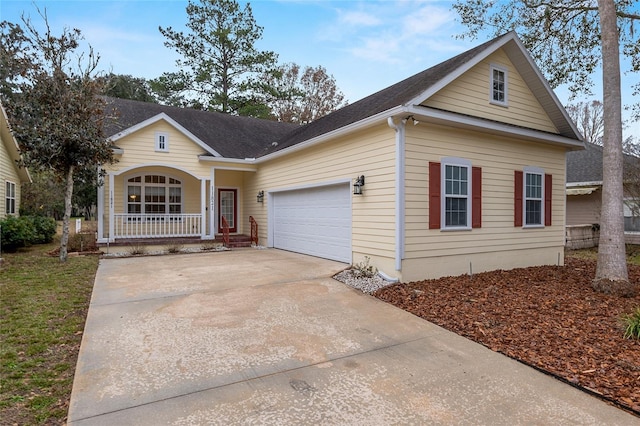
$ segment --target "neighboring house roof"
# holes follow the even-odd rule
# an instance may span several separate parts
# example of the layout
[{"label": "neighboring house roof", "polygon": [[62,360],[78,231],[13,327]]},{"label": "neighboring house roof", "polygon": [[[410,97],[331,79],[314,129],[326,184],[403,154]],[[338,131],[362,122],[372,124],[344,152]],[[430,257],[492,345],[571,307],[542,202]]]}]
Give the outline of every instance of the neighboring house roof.
[{"label": "neighboring house roof", "polygon": [[[111,103],[121,113],[117,123],[111,123],[107,128],[107,135],[113,136],[144,121],[163,113],[194,135],[196,143],[201,141],[212,149],[206,151],[209,155],[240,159],[247,158],[260,158],[295,146],[317,141],[336,132],[359,125],[378,123],[390,117],[405,117],[409,114],[452,122],[465,122],[471,128],[481,122],[499,132],[509,132],[524,128],[515,125],[500,123],[456,113],[446,112],[420,105],[432,95],[493,53],[502,48],[512,62],[559,132],[559,136],[556,140],[573,149],[582,149],[581,135],[515,33],[511,31],[371,95],[307,124],[302,126],[217,113],[113,99]],[[532,133],[537,136],[546,133],[536,130]],[[556,136],[549,133],[549,138]]]},{"label": "neighboring house roof", "polygon": [[[568,152],[566,158],[567,177],[566,181],[567,187],[601,185],[603,180],[603,147],[586,141],[585,146],[585,150]],[[628,154],[624,154],[623,159],[623,170],[629,179],[637,179],[638,171],[640,167],[640,158]]]},{"label": "neighboring house roof", "polygon": [[20,181],[25,183],[32,182],[29,172],[25,167],[20,167],[15,163],[21,159],[18,143],[11,132],[6,112],[1,103],[0,104],[0,132],[1,138],[9,154],[10,158],[16,169]]},{"label": "neighboring house roof", "polygon": [[567,177],[566,181],[568,186],[573,186],[581,184],[601,184],[603,173],[603,148],[601,146],[586,142],[585,145],[585,150],[568,152],[566,157]]}]

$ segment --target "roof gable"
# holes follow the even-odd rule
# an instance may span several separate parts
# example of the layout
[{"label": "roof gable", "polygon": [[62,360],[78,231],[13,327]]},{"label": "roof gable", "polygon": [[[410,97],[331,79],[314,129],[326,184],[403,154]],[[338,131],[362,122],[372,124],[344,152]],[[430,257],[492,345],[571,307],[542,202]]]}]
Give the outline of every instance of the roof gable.
[{"label": "roof gable", "polygon": [[115,117],[106,121],[105,126],[105,132],[108,137],[116,137],[124,132],[130,132],[133,128],[137,129],[153,123],[160,119],[166,120],[203,148],[208,153],[213,156],[239,159],[256,157],[266,145],[270,145],[299,126],[294,124],[237,116],[215,112],[190,109],[116,98],[106,98],[107,106],[106,110],[107,116]]},{"label": "roof gable", "polygon": [[499,49],[504,49],[507,55],[549,116],[561,136],[579,141],[582,137],[531,57],[518,38],[515,32],[511,31],[397,83],[293,131],[275,146],[266,148],[264,154],[269,154],[335,131],[346,126],[350,126],[376,116],[384,119],[403,111],[411,111],[441,89],[455,80]]},{"label": "roof gable", "polygon": [[165,113],[163,112],[143,121],[116,134],[109,137],[110,141],[115,142],[135,132],[160,121],[164,121],[172,126],[190,140],[202,148],[206,152],[216,157],[222,156],[192,133],[170,117]]},{"label": "roof gable", "polygon": [[0,138],[5,147],[5,148],[9,155],[9,158],[15,169],[21,182],[30,182],[32,181],[28,170],[24,167],[18,167],[15,161],[19,161],[21,158],[19,147],[16,140],[11,132],[7,116],[4,107],[0,103]]}]

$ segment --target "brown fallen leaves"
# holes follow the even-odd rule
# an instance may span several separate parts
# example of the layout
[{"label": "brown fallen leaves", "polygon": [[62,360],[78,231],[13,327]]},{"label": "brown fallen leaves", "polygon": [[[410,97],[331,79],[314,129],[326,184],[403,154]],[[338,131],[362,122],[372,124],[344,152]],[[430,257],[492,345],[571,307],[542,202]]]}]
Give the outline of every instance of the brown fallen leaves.
[{"label": "brown fallen leaves", "polygon": [[[394,285],[377,291],[374,296],[501,353],[561,377],[574,384],[599,394],[640,414],[640,340],[623,339],[623,329],[620,319],[623,314],[630,313],[640,305],[640,296],[623,298],[597,293],[590,286],[595,273],[595,261],[567,257],[564,267],[536,267],[486,273]],[[629,266],[629,279],[640,284],[640,266]]]}]

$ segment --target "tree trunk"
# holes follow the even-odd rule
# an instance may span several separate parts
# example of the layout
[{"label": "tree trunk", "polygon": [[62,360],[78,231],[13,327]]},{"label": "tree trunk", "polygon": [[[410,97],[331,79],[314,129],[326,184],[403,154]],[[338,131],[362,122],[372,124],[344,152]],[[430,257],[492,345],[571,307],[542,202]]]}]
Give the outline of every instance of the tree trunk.
[{"label": "tree trunk", "polygon": [[624,236],[623,201],[623,170],[620,67],[619,56],[619,40],[615,4],[613,0],[598,0],[602,44],[604,125],[603,146],[603,178],[601,224],[596,275],[593,285],[594,289],[601,292],[629,296],[633,294],[633,286],[628,279]]},{"label": "tree trunk", "polygon": [[69,231],[70,219],[72,208],[72,203],[73,187],[74,183],[73,178],[74,167],[70,166],[69,170],[67,171],[65,197],[65,209],[63,219],[62,234],[60,248],[59,258],[61,262],[66,262],[68,257],[68,249],[67,251],[69,236]]}]

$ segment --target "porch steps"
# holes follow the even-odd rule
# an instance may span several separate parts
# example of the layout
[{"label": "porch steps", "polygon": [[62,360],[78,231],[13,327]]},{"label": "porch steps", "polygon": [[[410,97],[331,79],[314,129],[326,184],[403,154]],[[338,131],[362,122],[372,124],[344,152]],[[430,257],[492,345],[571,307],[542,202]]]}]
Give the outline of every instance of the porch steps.
[{"label": "porch steps", "polygon": [[[251,237],[244,235],[229,235],[229,248],[236,248],[251,247],[252,245]],[[219,243],[223,243],[222,236],[216,236],[215,242]]]}]

